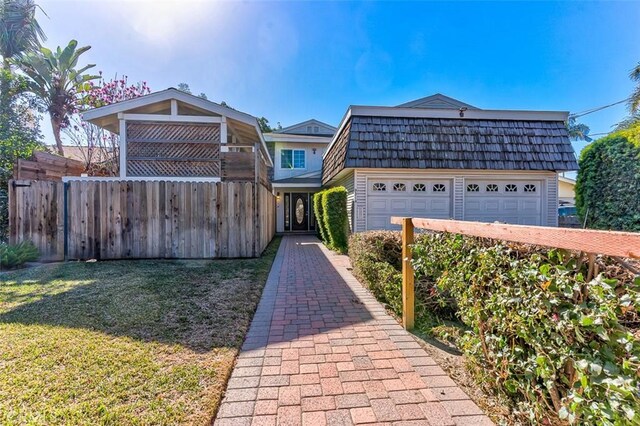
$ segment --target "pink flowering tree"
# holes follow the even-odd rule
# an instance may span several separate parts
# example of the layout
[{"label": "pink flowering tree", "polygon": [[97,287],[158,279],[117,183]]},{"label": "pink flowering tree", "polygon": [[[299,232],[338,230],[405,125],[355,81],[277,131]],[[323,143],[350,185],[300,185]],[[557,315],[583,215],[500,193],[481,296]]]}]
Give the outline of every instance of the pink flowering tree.
[{"label": "pink flowering tree", "polygon": [[129,84],[126,76],[108,81],[101,77],[97,82],[89,81],[82,85],[77,91],[77,106],[68,123],[63,130],[69,141],[78,148],[78,152],[86,163],[86,170],[91,175],[101,175],[114,176],[119,173],[119,139],[118,135],[94,125],[82,119],[81,113],[88,110],[139,97],[150,93],[150,89],[145,81]]}]

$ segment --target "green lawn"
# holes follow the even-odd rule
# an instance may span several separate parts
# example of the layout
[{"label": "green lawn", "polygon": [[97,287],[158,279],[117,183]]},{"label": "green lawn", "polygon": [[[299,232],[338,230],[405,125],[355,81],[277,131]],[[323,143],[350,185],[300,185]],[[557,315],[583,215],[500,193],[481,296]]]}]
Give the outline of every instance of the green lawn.
[{"label": "green lawn", "polygon": [[217,408],[228,377],[258,301],[279,242],[274,240],[261,259],[196,261],[114,261],[45,265],[0,275],[0,424],[111,424],[116,425],[209,424]]}]

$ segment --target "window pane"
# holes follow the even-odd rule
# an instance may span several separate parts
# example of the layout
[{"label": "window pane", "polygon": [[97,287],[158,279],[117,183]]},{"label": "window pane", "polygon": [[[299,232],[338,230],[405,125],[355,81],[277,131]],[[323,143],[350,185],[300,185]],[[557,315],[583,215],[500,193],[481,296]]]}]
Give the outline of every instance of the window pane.
[{"label": "window pane", "polygon": [[294,168],[305,168],[305,151],[301,150],[298,150],[294,151]]},{"label": "window pane", "polygon": [[292,150],[282,150],[281,153],[281,168],[292,168],[293,166],[293,154]]}]

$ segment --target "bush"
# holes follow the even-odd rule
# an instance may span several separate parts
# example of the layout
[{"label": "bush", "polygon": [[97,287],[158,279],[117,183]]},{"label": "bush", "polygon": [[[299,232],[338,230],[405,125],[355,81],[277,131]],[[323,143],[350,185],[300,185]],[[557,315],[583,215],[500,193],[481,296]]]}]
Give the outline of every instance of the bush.
[{"label": "bush", "polygon": [[591,228],[633,231],[640,231],[640,172],[640,124],[629,129],[617,132],[609,136],[600,139],[587,146],[581,153],[575,190],[576,194],[576,205],[580,218],[584,222],[586,216],[587,226]]},{"label": "bush", "polygon": [[335,187],[323,191],[321,197],[323,213],[322,214],[327,238],[330,248],[341,253],[346,253],[348,244],[348,232],[347,199],[347,190],[343,187]]},{"label": "bush", "polygon": [[4,243],[0,243],[0,266],[4,269],[9,269],[22,266],[24,263],[37,260],[39,256],[38,250],[32,242],[23,242],[15,245],[11,245]]},{"label": "bush", "polygon": [[[562,251],[449,234],[417,234],[414,248],[414,267],[416,271],[416,324],[434,327],[433,314],[439,320],[456,315],[468,329],[455,340],[479,382],[510,398],[518,413],[536,424],[559,417],[581,424],[638,424],[640,415],[635,411],[640,404],[640,344],[623,322],[629,319],[637,321],[640,279],[617,283],[611,277],[620,275],[619,269],[609,259],[598,259],[603,275],[593,280],[586,282],[587,267],[583,259]],[[401,315],[401,241],[399,232],[375,231],[351,235],[349,249],[354,274],[382,302],[387,303],[396,314]],[[436,335],[435,328],[426,331]]]},{"label": "bush", "polygon": [[497,389],[511,398],[522,413],[526,413],[531,422],[539,422],[552,413],[573,423],[588,424],[619,424],[640,423],[640,413],[635,412],[640,405],[638,370],[640,366],[640,344],[621,322],[621,318],[640,305],[639,280],[626,286],[623,293],[614,280],[600,277],[589,282],[585,280],[585,263],[565,252],[556,250],[551,251],[449,234],[435,234],[422,239],[414,245],[414,264],[417,276],[432,281],[440,292],[452,294],[459,318],[471,329],[461,339],[460,346],[470,364]]},{"label": "bush", "polygon": [[324,242],[328,242],[328,238],[324,223],[324,217],[322,205],[322,195],[323,191],[319,191],[313,195],[314,209],[315,220],[317,228],[317,232],[320,239]]}]

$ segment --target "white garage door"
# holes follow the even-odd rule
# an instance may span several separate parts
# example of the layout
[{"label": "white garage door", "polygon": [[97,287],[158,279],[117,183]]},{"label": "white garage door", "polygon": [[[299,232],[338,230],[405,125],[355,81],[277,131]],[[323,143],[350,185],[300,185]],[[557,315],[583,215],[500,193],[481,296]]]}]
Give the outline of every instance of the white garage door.
[{"label": "white garage door", "polygon": [[464,216],[465,220],[487,222],[493,222],[497,221],[506,223],[528,225],[542,225],[542,182],[534,180],[528,181],[513,181],[481,180],[465,179],[464,197],[465,201]]},{"label": "white garage door", "polygon": [[404,179],[381,179],[369,178],[367,193],[367,229],[371,230],[378,229],[397,229],[398,225],[391,225],[390,220],[391,216],[404,216],[438,218],[448,219],[452,217],[451,206],[451,194],[452,188],[451,181],[447,179],[414,180]]}]

